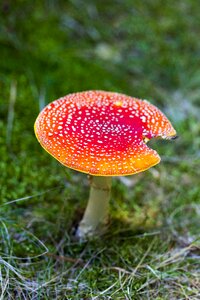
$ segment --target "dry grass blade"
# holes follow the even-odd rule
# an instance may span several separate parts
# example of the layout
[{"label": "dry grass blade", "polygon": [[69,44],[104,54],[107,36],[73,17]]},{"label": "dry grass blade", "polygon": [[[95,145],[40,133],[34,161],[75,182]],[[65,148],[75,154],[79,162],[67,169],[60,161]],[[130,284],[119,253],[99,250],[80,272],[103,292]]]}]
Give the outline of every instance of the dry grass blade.
[{"label": "dry grass blade", "polygon": [[6,142],[7,146],[9,147],[11,142],[12,136],[13,125],[14,119],[14,108],[17,96],[17,83],[14,79],[11,83],[10,90],[10,95],[8,111],[7,121],[7,125]]},{"label": "dry grass blade", "polygon": [[27,196],[13,200],[12,200],[1,205],[0,206],[1,207],[15,203],[22,201],[24,201],[34,198],[44,195],[47,193],[51,192],[55,190],[63,188],[63,186],[58,186],[60,187],[57,187],[50,189],[47,190],[30,196]]},{"label": "dry grass blade", "polygon": [[68,257],[61,255],[57,255],[53,253],[48,252],[47,254],[46,252],[46,256],[50,257],[56,260],[68,262],[79,264],[83,265],[84,263],[84,261],[83,260],[79,258],[80,259],[71,258],[73,257]]}]

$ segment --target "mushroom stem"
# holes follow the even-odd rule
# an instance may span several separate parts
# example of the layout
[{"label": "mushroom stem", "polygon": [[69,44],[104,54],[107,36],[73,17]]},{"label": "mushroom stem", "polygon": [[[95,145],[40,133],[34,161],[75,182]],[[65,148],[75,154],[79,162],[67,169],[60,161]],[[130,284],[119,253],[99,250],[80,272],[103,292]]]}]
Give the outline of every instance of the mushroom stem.
[{"label": "mushroom stem", "polygon": [[98,232],[102,232],[102,228],[104,228],[107,222],[108,218],[108,213],[110,194],[112,182],[112,177],[94,176],[90,176],[90,193],[88,203],[82,220],[80,223],[76,234],[78,238],[83,239],[87,237],[92,237]]}]

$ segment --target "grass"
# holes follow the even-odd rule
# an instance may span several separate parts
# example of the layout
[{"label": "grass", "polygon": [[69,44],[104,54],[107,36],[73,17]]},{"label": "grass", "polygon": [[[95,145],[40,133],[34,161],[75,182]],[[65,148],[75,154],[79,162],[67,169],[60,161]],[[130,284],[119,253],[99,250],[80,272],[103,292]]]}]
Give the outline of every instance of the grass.
[{"label": "grass", "polygon": [[[18,2],[14,3],[5,1],[1,4],[0,50],[1,54],[0,67],[0,188],[0,299],[158,299],[199,299],[200,281],[200,189],[199,185],[200,139],[199,105],[200,89],[199,55],[200,47],[199,7],[196,1],[183,0],[175,6],[173,1],[162,2],[153,0],[148,2],[114,1],[52,1]],[[43,151],[37,142],[33,132],[33,124],[41,108],[47,103],[68,93],[89,89],[101,89],[121,92],[149,100],[161,108],[172,122],[180,138],[175,141],[151,141],[150,146],[157,150],[162,158],[160,165],[138,175],[113,179],[113,184],[110,215],[110,223],[104,236],[91,242],[79,243],[73,238],[74,230],[84,209],[88,195],[88,183],[85,175],[65,168]]]}]

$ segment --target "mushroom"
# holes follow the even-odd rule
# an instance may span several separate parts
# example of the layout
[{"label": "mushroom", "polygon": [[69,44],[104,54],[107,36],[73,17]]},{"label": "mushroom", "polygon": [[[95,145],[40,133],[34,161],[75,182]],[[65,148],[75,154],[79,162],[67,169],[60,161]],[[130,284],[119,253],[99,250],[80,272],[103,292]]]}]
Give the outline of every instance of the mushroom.
[{"label": "mushroom", "polygon": [[170,139],[176,137],[176,132],[167,118],[159,109],[145,100],[140,100],[123,94],[103,91],[84,91],[86,92],[73,93],[54,101],[46,106],[40,113],[36,120],[34,127],[36,136],[42,147],[62,164],[72,169],[88,174],[90,179],[90,193],[87,207],[76,233],[79,238],[82,239],[99,234],[105,226],[108,218],[108,211],[112,177],[130,175],[144,171],[160,162],[160,158],[156,151],[149,148],[146,144],[150,139],[156,138]]}]

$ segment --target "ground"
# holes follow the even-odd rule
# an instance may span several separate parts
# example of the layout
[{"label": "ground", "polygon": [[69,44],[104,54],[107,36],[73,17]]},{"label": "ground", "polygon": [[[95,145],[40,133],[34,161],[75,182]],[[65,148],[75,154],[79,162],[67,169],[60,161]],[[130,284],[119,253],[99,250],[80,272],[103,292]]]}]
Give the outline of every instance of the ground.
[{"label": "ground", "polygon": [[[1,194],[0,229],[0,299],[157,299],[200,299],[200,187],[199,183],[200,143],[200,25],[198,1],[184,0],[175,5],[174,1],[80,1],[5,1],[1,2],[0,59],[0,190]],[[174,141],[151,141],[149,145],[159,153],[162,159],[158,166],[134,176],[113,179],[109,226],[105,235],[92,241],[80,243],[74,239],[74,230],[86,205],[89,189],[86,175],[68,169],[58,163],[41,148],[34,135],[33,124],[41,108],[51,101],[69,93],[90,89],[99,89],[120,92],[150,101],[164,111],[177,131],[179,138]]]}]

